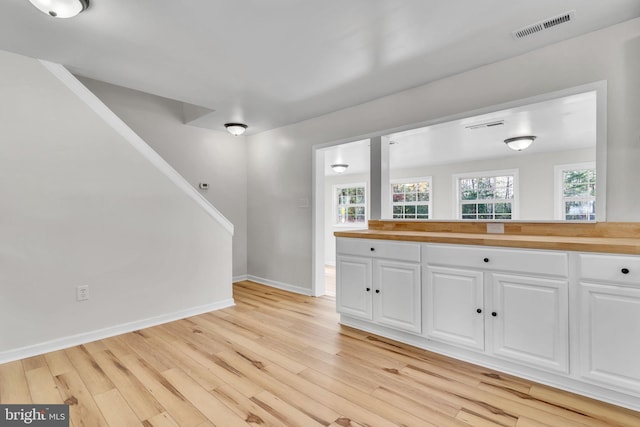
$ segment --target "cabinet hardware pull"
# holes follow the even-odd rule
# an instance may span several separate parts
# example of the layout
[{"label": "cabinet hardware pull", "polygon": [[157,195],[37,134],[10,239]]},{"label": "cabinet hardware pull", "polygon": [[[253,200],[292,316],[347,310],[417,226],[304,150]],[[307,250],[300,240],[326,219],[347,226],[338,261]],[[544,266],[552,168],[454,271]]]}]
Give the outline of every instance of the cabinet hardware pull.
[{"label": "cabinet hardware pull", "polygon": [[375,248],[371,247],[370,249],[371,251],[375,251]]},{"label": "cabinet hardware pull", "polygon": [[497,311],[496,313],[495,311],[490,314],[494,317],[498,316],[497,315]]},{"label": "cabinet hardware pull", "polygon": [[366,290],[368,293],[371,289],[367,287]]},{"label": "cabinet hardware pull", "polygon": [[381,292],[379,291],[381,290],[377,289],[374,291],[378,294]]},{"label": "cabinet hardware pull", "polygon": [[631,271],[627,268],[622,268],[621,270],[622,274],[627,274]]},{"label": "cabinet hardware pull", "polygon": [[482,260],[486,263],[490,262],[489,261],[489,258],[485,258]]},{"label": "cabinet hardware pull", "polygon": [[479,314],[482,313],[482,309],[479,308],[475,311]]}]

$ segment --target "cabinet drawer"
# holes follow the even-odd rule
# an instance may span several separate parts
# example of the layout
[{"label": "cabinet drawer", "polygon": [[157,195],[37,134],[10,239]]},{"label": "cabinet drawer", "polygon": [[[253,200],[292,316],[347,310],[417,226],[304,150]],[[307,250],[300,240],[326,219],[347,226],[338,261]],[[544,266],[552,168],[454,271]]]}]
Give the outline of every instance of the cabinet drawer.
[{"label": "cabinet drawer", "polygon": [[568,254],[564,252],[543,251],[510,249],[500,249],[477,246],[443,245],[423,245],[423,261],[431,265],[439,265],[504,271],[520,273],[525,273],[561,276],[568,277]]},{"label": "cabinet drawer", "polygon": [[609,281],[631,284],[640,284],[640,256],[626,256],[610,255],[588,254],[579,254],[579,274],[582,279],[586,279],[600,281]]},{"label": "cabinet drawer", "polygon": [[365,239],[349,238],[336,238],[337,252],[339,254],[363,256],[378,258],[392,259],[410,262],[420,262],[420,244],[416,243]]}]

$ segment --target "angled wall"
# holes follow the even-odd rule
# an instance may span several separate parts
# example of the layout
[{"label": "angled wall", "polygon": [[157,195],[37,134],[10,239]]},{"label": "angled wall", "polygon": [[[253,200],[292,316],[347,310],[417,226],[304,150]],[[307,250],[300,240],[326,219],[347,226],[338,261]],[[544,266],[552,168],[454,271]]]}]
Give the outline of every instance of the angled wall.
[{"label": "angled wall", "polygon": [[[232,226],[155,153],[147,147],[123,124],[118,130],[95,111],[105,107],[98,102],[91,107],[77,95],[84,89],[80,84],[74,92],[59,79],[66,70],[15,54],[0,51],[0,263],[0,363],[233,304],[231,286],[231,258]],[[89,285],[89,300],[76,302],[76,286]]]},{"label": "angled wall", "polygon": [[234,224],[233,249],[233,278],[243,278],[247,273],[247,199],[246,142],[244,136],[235,137],[226,132],[215,131],[184,124],[183,104],[177,101],[87,78],[78,79],[174,168],[196,189],[201,181],[209,184],[209,190],[197,190],[226,217]]}]

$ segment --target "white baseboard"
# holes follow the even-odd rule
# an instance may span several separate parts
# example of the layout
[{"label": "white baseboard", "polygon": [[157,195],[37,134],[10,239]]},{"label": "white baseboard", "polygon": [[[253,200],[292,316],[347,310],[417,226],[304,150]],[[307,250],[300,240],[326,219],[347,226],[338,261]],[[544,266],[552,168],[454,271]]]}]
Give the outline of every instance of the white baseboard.
[{"label": "white baseboard", "polygon": [[127,323],[93,331],[78,334],[53,340],[8,351],[0,352],[0,364],[6,363],[34,356],[75,346],[150,327],[225,308],[236,305],[232,298],[216,302],[158,316]]},{"label": "white baseboard", "polygon": [[237,282],[249,280],[249,276],[246,274],[244,275],[235,276],[232,278],[232,282],[235,283]]},{"label": "white baseboard", "polygon": [[247,280],[249,280],[261,284],[273,287],[279,289],[308,296],[313,296],[312,290],[307,288],[276,281],[255,276],[249,274]]}]

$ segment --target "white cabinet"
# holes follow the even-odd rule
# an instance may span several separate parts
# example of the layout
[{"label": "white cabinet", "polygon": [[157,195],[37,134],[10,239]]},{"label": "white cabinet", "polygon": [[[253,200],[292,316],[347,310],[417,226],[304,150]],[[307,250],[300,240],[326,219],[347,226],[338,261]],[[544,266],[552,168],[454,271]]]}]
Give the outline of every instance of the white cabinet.
[{"label": "white cabinet", "polygon": [[420,245],[411,243],[378,241],[374,240],[337,238],[336,282],[336,308],[341,314],[372,321],[379,324],[412,333],[421,333],[422,319],[421,315],[420,282]]},{"label": "white cabinet", "polygon": [[337,308],[344,324],[361,328],[426,349],[526,377],[638,410],[640,406],[640,256],[586,253],[449,244],[424,243],[348,238],[337,238]]},{"label": "white cabinet", "polygon": [[387,260],[374,260],[373,268],[374,272],[374,292],[373,296],[374,302],[373,319],[377,322],[394,328],[417,333],[421,332],[420,271],[420,264],[409,263]]},{"label": "white cabinet", "polygon": [[[424,245],[423,250],[425,263],[424,286],[425,338],[484,352],[494,356],[554,371],[568,372],[569,353],[568,348],[568,257],[566,253],[541,251],[495,249],[482,247],[464,247],[449,245]],[[547,277],[544,273],[565,277]]]},{"label": "white cabinet", "polygon": [[424,315],[425,319],[425,336],[430,339],[482,351],[484,347],[484,317],[482,313],[484,305],[484,284],[482,272],[433,266],[425,269]]},{"label": "white cabinet", "polygon": [[568,281],[556,279],[508,274],[490,273],[491,291],[492,295],[488,320],[490,330],[491,346],[486,350],[493,355],[561,372],[568,372],[569,365],[568,338]]},{"label": "white cabinet", "polygon": [[371,294],[372,282],[371,278],[372,272],[372,260],[368,258],[348,256],[338,256],[336,264],[336,280],[340,285],[336,287],[336,301],[338,312],[369,320],[372,320],[372,303]]},{"label": "white cabinet", "polygon": [[580,280],[578,286],[578,324],[579,358],[578,367],[580,376],[587,381],[605,385],[640,395],[640,257],[585,254],[579,254]]}]

